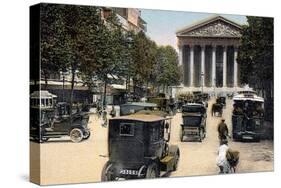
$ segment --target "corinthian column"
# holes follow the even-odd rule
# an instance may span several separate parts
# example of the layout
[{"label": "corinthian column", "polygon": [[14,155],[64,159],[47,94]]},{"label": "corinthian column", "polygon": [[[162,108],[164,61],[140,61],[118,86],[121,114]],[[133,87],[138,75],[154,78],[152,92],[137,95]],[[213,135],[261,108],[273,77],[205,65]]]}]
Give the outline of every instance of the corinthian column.
[{"label": "corinthian column", "polygon": [[223,87],[227,87],[226,80],[227,82],[227,74],[226,76],[227,72],[227,46],[223,46]]},{"label": "corinthian column", "polygon": [[194,46],[192,45],[190,45],[190,87],[193,87],[194,85],[194,80],[193,82],[194,74],[193,76],[194,70],[193,71],[194,67]]},{"label": "corinthian column", "polygon": [[238,67],[237,62],[238,48],[236,47],[234,47],[234,75],[233,73],[234,79],[234,87],[237,87],[238,83],[237,85],[238,75]]},{"label": "corinthian column", "polygon": [[183,47],[181,44],[179,47],[179,65],[182,65],[183,63],[183,52],[182,54]]},{"label": "corinthian column", "polygon": [[205,47],[203,44],[201,47],[201,83],[204,88],[205,85]]},{"label": "corinthian column", "polygon": [[214,44],[212,47],[212,86],[215,87],[216,87],[216,47]]}]

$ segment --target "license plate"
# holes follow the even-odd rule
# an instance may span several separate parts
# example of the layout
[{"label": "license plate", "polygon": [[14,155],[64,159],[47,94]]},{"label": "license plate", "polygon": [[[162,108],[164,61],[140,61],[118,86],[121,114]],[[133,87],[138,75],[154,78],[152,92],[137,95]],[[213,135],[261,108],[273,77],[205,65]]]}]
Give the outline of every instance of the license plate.
[{"label": "license plate", "polygon": [[120,170],[120,174],[127,175],[138,175],[138,171],[137,170],[133,170],[124,169]]}]

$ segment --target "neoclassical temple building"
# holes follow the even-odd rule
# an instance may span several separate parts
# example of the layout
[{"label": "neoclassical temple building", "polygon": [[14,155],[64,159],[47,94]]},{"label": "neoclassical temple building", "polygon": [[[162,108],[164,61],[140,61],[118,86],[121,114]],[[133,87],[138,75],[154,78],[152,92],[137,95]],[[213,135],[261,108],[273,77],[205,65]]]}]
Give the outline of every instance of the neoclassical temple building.
[{"label": "neoclassical temple building", "polygon": [[212,93],[219,92],[230,93],[241,89],[239,81],[239,67],[237,63],[238,47],[240,43],[241,31],[241,25],[238,24],[221,16],[216,15],[179,30],[176,33],[178,41],[179,55],[179,61],[183,68],[183,84],[182,91],[199,91],[204,90],[204,92]]}]

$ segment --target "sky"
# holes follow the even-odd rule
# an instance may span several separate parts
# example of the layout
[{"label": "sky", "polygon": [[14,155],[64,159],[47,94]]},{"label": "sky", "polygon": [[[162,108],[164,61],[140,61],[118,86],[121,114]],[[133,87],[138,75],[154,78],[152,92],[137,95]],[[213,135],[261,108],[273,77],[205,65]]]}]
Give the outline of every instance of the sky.
[{"label": "sky", "polygon": [[[209,13],[203,13],[189,12],[175,11],[159,10],[155,10],[141,9],[141,16],[147,23],[147,35],[159,45],[170,45],[177,49],[176,42],[176,34],[175,34],[177,30],[185,27],[201,20],[214,15],[215,14]],[[218,14],[237,23],[242,25],[247,23],[246,16],[234,15]]]}]

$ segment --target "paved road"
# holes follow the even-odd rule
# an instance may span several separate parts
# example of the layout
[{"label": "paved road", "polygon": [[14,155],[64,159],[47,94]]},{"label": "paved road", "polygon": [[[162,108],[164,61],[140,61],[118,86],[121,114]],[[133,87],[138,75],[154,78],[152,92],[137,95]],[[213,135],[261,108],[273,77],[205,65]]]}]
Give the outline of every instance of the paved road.
[{"label": "paved road", "polygon": [[[41,176],[42,184],[58,184],[100,181],[102,168],[107,160],[107,128],[101,127],[98,119],[95,115],[91,115],[89,125],[92,131],[92,136],[87,140],[80,143],[73,143],[66,138],[57,140],[52,140],[41,145],[41,154],[42,158],[41,165]],[[205,175],[218,174],[218,169],[215,161],[219,144],[216,129],[217,125],[220,121],[220,117],[212,117],[209,108],[207,122],[207,136],[202,143],[198,142],[180,142],[179,132],[180,133],[181,114],[179,113],[172,119],[172,127],[171,144],[175,144],[179,145],[181,154],[178,170],[170,174],[173,176],[186,176]],[[240,162],[237,170],[239,173],[260,171],[273,171],[273,145],[272,141],[262,141],[258,143],[248,143],[234,142],[230,141],[229,146],[232,148],[240,151]],[[229,128],[231,129],[231,109],[232,105],[229,99],[223,115]],[[30,143],[32,149],[37,143]],[[211,106],[212,102],[211,100],[208,105]]]}]

